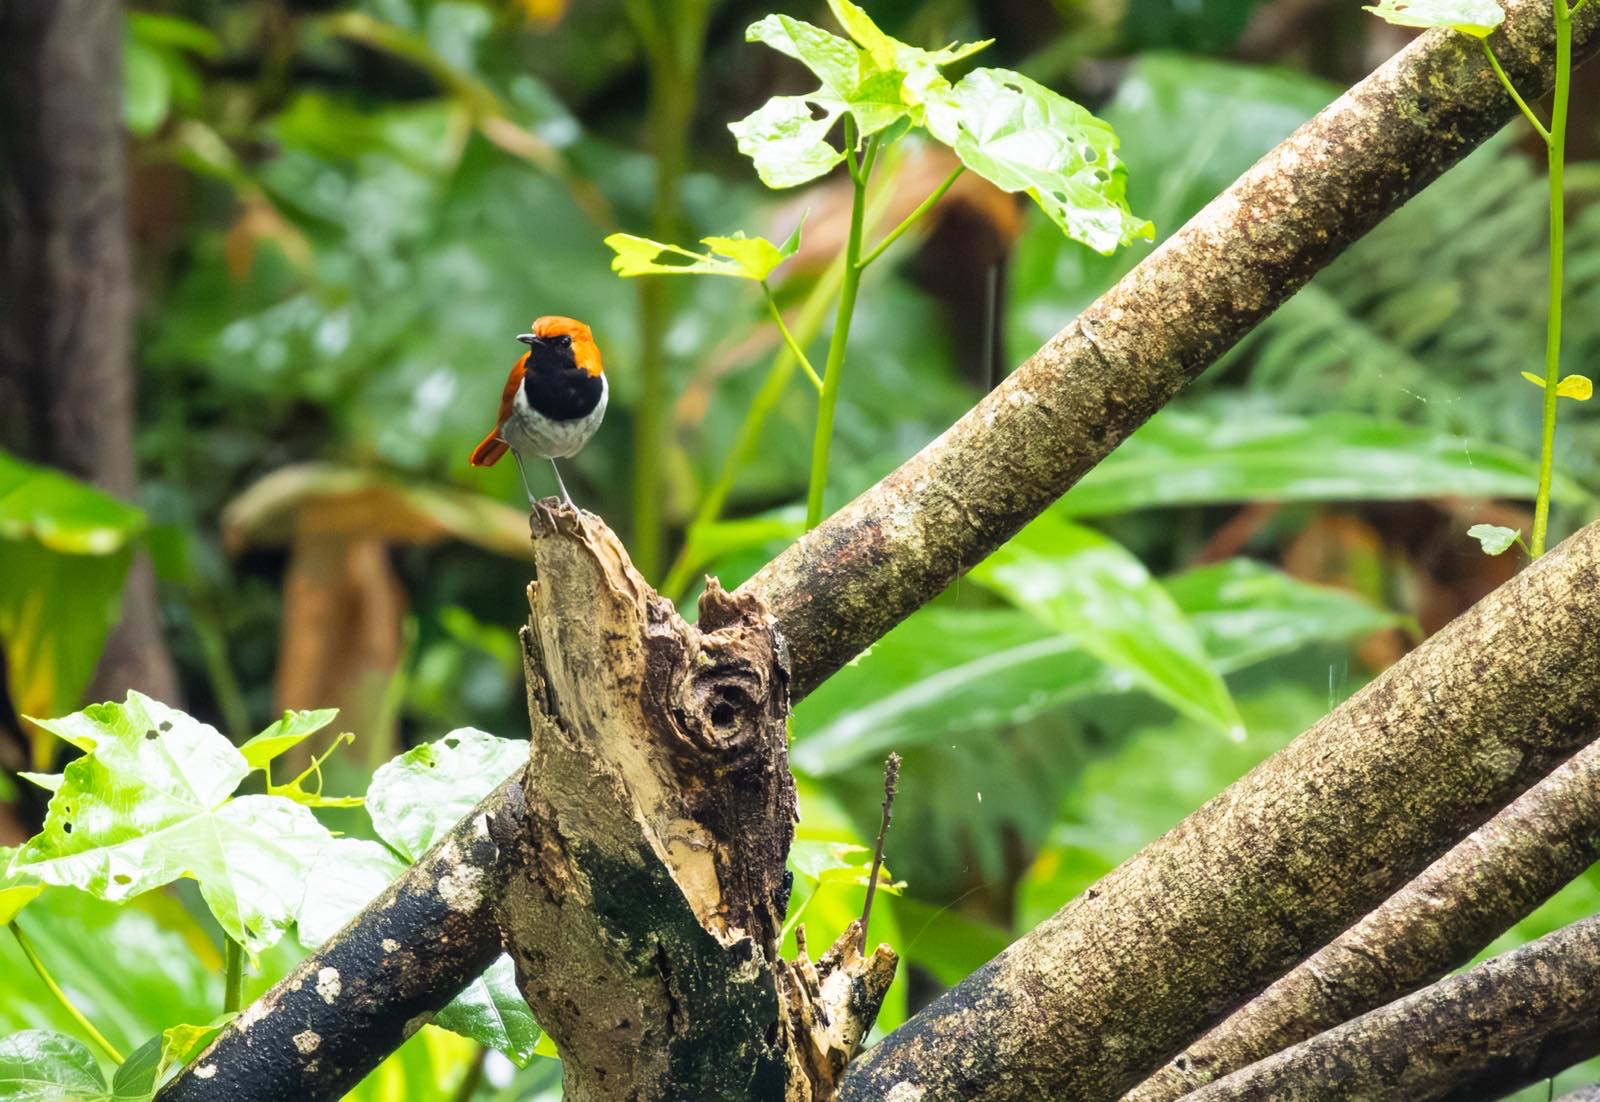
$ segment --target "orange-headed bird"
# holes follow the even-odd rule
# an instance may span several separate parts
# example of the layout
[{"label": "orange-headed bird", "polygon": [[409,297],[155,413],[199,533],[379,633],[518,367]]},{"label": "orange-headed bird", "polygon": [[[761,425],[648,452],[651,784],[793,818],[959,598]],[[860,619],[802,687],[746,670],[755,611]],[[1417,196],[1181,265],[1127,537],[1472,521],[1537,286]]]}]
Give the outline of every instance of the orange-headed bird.
[{"label": "orange-headed bird", "polygon": [[470,461],[473,466],[492,466],[509,448],[517,463],[530,504],[534,501],[522,463],[523,453],[550,459],[564,502],[573,504],[554,460],[575,455],[593,435],[603,419],[608,400],[608,385],[604,376],[600,353],[587,324],[562,316],[544,316],[533,322],[532,331],[516,337],[529,347],[512,368],[503,391],[496,426],[473,451]]}]

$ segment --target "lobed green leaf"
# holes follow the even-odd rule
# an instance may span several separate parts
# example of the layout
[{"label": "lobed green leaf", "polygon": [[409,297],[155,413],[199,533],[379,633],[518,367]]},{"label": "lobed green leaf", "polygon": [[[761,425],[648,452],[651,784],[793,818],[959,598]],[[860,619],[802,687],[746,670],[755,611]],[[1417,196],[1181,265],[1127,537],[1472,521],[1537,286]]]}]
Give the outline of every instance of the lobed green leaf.
[{"label": "lobed green leaf", "polygon": [[1138,239],[1153,239],[1154,225],[1133,215],[1126,204],[1126,170],[1117,155],[1117,139],[1112,128],[1083,107],[1020,74],[1003,69],[977,69],[943,94],[928,98],[926,124],[933,136],[953,149],[964,165],[1004,190],[1028,194],[1066,235],[1105,255]]}]

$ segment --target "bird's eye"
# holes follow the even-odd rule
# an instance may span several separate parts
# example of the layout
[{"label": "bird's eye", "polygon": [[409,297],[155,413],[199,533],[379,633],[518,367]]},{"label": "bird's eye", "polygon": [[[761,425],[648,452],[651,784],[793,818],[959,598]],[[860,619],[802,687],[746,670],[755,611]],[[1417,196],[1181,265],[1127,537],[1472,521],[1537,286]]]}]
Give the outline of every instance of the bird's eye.
[{"label": "bird's eye", "polygon": [[559,338],[559,343],[564,347],[570,347],[572,343],[572,339],[569,335],[564,335]]}]

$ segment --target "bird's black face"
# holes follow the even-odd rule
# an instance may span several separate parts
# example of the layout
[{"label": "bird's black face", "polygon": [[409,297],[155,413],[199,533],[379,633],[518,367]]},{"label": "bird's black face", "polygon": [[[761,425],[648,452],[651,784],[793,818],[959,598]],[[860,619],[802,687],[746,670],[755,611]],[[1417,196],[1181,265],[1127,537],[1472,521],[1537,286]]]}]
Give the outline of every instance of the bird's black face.
[{"label": "bird's black face", "polygon": [[557,375],[578,370],[570,336],[540,337],[529,334],[521,334],[518,339],[529,346],[530,354],[526,369],[528,374]]},{"label": "bird's black face", "polygon": [[517,337],[531,349],[522,382],[529,407],[556,421],[579,420],[594,410],[604,389],[600,376],[591,375],[577,365],[570,337],[565,335],[545,338],[525,334]]}]

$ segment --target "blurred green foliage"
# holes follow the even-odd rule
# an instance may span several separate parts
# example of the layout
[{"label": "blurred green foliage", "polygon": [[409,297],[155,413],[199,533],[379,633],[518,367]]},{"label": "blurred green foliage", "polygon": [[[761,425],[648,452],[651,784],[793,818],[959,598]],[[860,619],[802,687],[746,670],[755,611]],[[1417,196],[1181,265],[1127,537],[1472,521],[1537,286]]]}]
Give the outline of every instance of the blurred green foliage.
[{"label": "blurred green foliage", "polygon": [[[417,852],[471,794],[418,796],[418,755],[461,756],[430,741],[456,728],[525,733],[518,628],[527,564],[462,535],[462,494],[521,504],[513,468],[467,469],[531,317],[562,312],[591,322],[605,355],[614,412],[567,476],[577,499],[632,537],[640,471],[650,471],[669,554],[733,587],[800,531],[817,399],[797,371],[782,388],[720,514],[691,528],[780,346],[763,301],[735,280],[664,281],[662,331],[646,334],[635,289],[612,274],[603,238],[624,228],[660,234],[651,48],[627,5],[491,0],[170,1],[130,15],[124,73],[142,293],[137,441],[147,517],[56,481],[46,511],[19,510],[14,488],[42,475],[0,456],[0,630],[13,706],[56,716],[79,706],[134,546],[152,553],[191,715],[219,720],[237,742],[281,714],[273,693],[294,519],[274,539],[224,545],[223,510],[267,476],[307,461],[401,493],[448,536],[388,540],[382,553],[404,598],[397,663],[383,700],[404,745],[389,745],[380,722],[323,768],[329,792],[371,792],[374,813],[318,811],[338,831],[347,893],[299,915],[295,932],[264,951],[246,991],[257,994]],[[893,631],[796,710],[793,757],[803,806],[793,911],[818,946],[861,912],[862,851],[876,833],[885,753],[905,756],[887,863],[904,890],[874,903],[873,932],[906,959],[879,1024],[887,1030],[1312,723],[1377,672],[1357,648],[1379,632],[1416,632],[1416,582],[1392,547],[1371,553],[1382,583],[1333,590],[1283,570],[1292,544],[1363,502],[1528,497],[1539,406],[1509,366],[1528,366],[1543,329],[1543,202],[1537,168],[1508,139],[1493,141],[1354,247],[1061,501],[1021,542]],[[1291,68],[1224,61],[1259,5],[1253,0],[1043,6],[1024,18],[1003,5],[894,1],[869,6],[887,32],[922,45],[995,37],[998,59],[1089,105],[1117,131],[1130,206],[1167,236],[1339,90]],[[870,270],[856,314],[834,427],[827,500],[840,504],[933,439],[981,394],[955,366],[953,327],[991,323],[1017,363],[1148,252],[1140,245],[1107,258],[1066,239],[1048,216],[1019,203],[996,316],[939,298],[911,238]],[[125,1053],[178,1023],[208,1023],[221,1003],[220,959],[193,886],[113,905],[59,886],[28,902],[20,921],[73,1001]],[[808,78],[742,38],[765,6],[710,6],[671,214],[682,242],[740,227],[782,241],[808,206],[807,242],[842,241],[840,205],[827,184],[782,207],[755,180],[725,125]],[[354,1097],[453,1098],[473,1074],[476,1099],[557,1097],[554,1060],[521,1068],[429,1027],[375,1072]],[[1568,356],[1585,366],[1600,352],[1600,167],[1571,170]],[[1558,522],[1568,528],[1591,513],[1600,470],[1588,405],[1570,405],[1559,442]],[[9,939],[0,938],[0,1032],[75,1029]],[[538,1030],[508,1011],[503,971],[457,1007],[462,1031],[524,1059]],[[1501,940],[1501,949],[1595,910],[1600,889],[1591,873]],[[799,249],[771,283],[790,324],[832,257]],[[660,447],[635,453],[647,347],[664,393]],[[1249,505],[1281,510],[1217,558],[1204,558],[1209,542]],[[445,809],[410,835],[378,824],[388,800]],[[1444,551],[1450,564],[1480,556],[1461,524]],[[821,364],[826,325],[805,346]],[[820,2],[792,14],[826,22]]]}]

